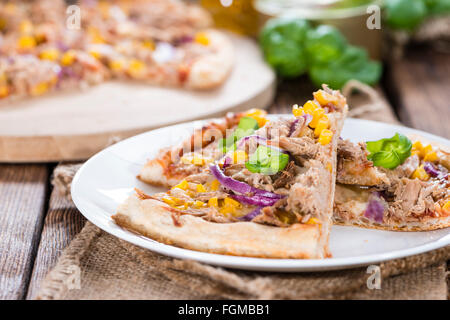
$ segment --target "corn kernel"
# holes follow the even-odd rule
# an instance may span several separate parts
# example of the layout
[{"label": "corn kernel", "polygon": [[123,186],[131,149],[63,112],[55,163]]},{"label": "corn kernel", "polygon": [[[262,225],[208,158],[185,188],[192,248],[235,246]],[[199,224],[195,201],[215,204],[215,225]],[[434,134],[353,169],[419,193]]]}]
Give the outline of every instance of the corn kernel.
[{"label": "corn kernel", "polygon": [[300,107],[296,104],[292,106],[292,112],[295,117],[299,117],[304,115],[305,114],[304,109]]},{"label": "corn kernel", "polygon": [[416,178],[420,180],[425,181],[429,180],[430,177],[424,169],[424,165],[422,164],[413,172],[412,177],[414,179]]},{"label": "corn kernel", "polygon": [[413,149],[420,150],[424,147],[423,146],[421,142],[422,141],[415,141],[412,146]]},{"label": "corn kernel", "polygon": [[257,121],[258,125],[260,128],[264,126],[269,120],[263,117],[255,116],[252,117]]},{"label": "corn kernel", "polygon": [[197,184],[196,188],[197,192],[201,193],[202,192],[207,192],[207,191],[203,185],[201,184]]},{"label": "corn kernel", "polygon": [[237,201],[229,197],[228,197],[224,199],[224,205],[227,206],[240,207],[240,203]]},{"label": "corn kernel", "polygon": [[211,189],[212,191],[216,191],[218,190],[220,186],[220,182],[217,180],[213,180],[211,184]]},{"label": "corn kernel", "polygon": [[218,207],[218,199],[217,197],[213,197],[209,199],[208,202],[208,206],[211,207]]},{"label": "corn kernel", "polygon": [[221,207],[219,210],[220,213],[226,215],[231,214],[235,214],[236,212],[236,208],[231,206],[223,206],[225,207]]},{"label": "corn kernel", "polygon": [[320,119],[324,116],[325,112],[325,110],[321,108],[317,108],[319,109],[314,110],[313,114],[313,118],[310,123],[309,125],[311,128],[315,128],[317,125]]},{"label": "corn kernel", "polygon": [[199,43],[200,44],[205,46],[209,45],[210,41],[206,33],[202,32],[200,32],[196,34],[195,38],[195,42]]},{"label": "corn kernel", "polygon": [[141,61],[134,59],[132,61],[131,59],[129,66],[128,65],[128,70],[131,76],[138,76],[142,74],[144,72],[145,68],[145,64]]},{"label": "corn kernel", "polygon": [[443,210],[445,211],[449,211],[450,209],[450,200],[447,200],[446,202],[442,207]]},{"label": "corn kernel", "polygon": [[62,55],[61,60],[61,64],[64,66],[69,66],[73,64],[75,60],[75,52],[71,50],[69,50]]},{"label": "corn kernel", "polygon": [[320,108],[314,101],[310,100],[303,105],[303,109],[306,114],[314,115],[314,111],[319,108]]},{"label": "corn kernel", "polygon": [[337,103],[337,98],[332,95],[328,93],[323,90],[319,90],[315,92],[314,91],[313,95],[316,101],[322,106],[324,106],[330,103],[334,104]]},{"label": "corn kernel", "polygon": [[434,162],[438,160],[438,156],[437,156],[436,152],[430,152],[426,154],[424,158],[424,161]]},{"label": "corn kernel", "polygon": [[253,109],[248,110],[245,114],[245,116],[251,117],[257,121],[259,127],[263,127],[267,122],[269,120],[264,117],[268,114],[267,113],[265,110],[253,108]]},{"label": "corn kernel", "polygon": [[323,129],[318,139],[318,142],[323,145],[326,145],[330,143],[332,139],[333,135],[333,133],[332,131],[328,129]]},{"label": "corn kernel", "polygon": [[264,117],[268,114],[267,113],[265,110],[254,108],[253,108],[249,110],[245,113],[245,116],[251,117],[256,116],[260,117]]},{"label": "corn kernel", "polygon": [[206,205],[205,204],[205,203],[201,201],[197,200],[194,202],[194,206],[197,208],[200,208]]},{"label": "corn kernel", "polygon": [[21,36],[18,41],[18,45],[19,49],[23,49],[25,50],[34,48],[36,45],[36,43],[35,39],[31,36]]},{"label": "corn kernel", "polygon": [[245,161],[247,161],[248,156],[246,152],[242,150],[238,150],[233,153],[233,162],[237,164],[245,163]]},{"label": "corn kernel", "polygon": [[181,189],[182,190],[187,190],[189,186],[187,181],[184,178],[180,183],[173,187],[172,188],[172,189],[177,188]]},{"label": "corn kernel", "polygon": [[333,168],[331,163],[327,163],[326,168],[331,174],[332,172]]},{"label": "corn kernel", "polygon": [[99,51],[93,50],[89,50],[89,54],[96,59],[100,59],[101,57],[101,53]]},{"label": "corn kernel", "polygon": [[142,43],[142,45],[143,47],[152,51],[155,50],[155,43],[151,40],[147,40]]},{"label": "corn kernel", "polygon": [[42,51],[39,55],[40,59],[54,61],[58,59],[60,54],[59,50],[55,49],[56,48],[52,48],[47,50]]},{"label": "corn kernel", "polygon": [[325,114],[324,114],[317,123],[316,127],[314,131],[315,137],[319,137],[321,132],[324,130],[329,128],[330,122],[329,117]]},{"label": "corn kernel", "polygon": [[309,219],[306,223],[307,224],[311,225],[320,224],[320,221],[316,218],[313,217]]},{"label": "corn kernel", "polygon": [[19,31],[23,34],[29,34],[33,31],[33,27],[32,23],[28,20],[25,20],[21,22],[19,26]]},{"label": "corn kernel", "polygon": [[89,27],[88,32],[90,39],[91,42],[97,44],[105,43],[106,42],[105,40],[98,29],[93,27]]},{"label": "corn kernel", "polygon": [[8,96],[9,92],[9,90],[7,86],[0,86],[0,98],[4,98],[4,97]]},{"label": "corn kernel", "polygon": [[169,205],[172,206],[178,205],[177,204],[177,200],[176,202],[174,197],[165,197],[161,199],[164,200],[162,201]]},{"label": "corn kernel", "polygon": [[194,156],[192,160],[192,163],[195,165],[199,166],[203,166],[205,163],[205,159],[203,157],[199,156]]},{"label": "corn kernel", "polygon": [[44,94],[49,88],[48,84],[46,82],[42,82],[38,84],[31,89],[31,94],[34,96],[38,96]]},{"label": "corn kernel", "polygon": [[109,68],[114,71],[119,71],[123,70],[124,66],[124,61],[122,60],[111,60],[109,64]]},{"label": "corn kernel", "polygon": [[423,158],[429,153],[433,151],[432,147],[430,144],[426,146],[421,149],[420,156]]}]

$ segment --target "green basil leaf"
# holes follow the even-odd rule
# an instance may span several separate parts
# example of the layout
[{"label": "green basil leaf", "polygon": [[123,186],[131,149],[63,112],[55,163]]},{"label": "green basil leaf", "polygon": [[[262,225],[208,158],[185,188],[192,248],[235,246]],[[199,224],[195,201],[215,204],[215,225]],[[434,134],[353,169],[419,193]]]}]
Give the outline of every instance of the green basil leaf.
[{"label": "green basil leaf", "polygon": [[378,152],[373,155],[372,160],[375,166],[380,166],[389,169],[393,169],[400,165],[400,159],[396,151],[392,150],[393,151],[382,151]]},{"label": "green basil leaf", "polygon": [[260,35],[260,42],[264,55],[266,61],[283,77],[296,77],[306,72],[308,67],[307,56],[305,45],[306,34],[311,27],[307,21],[293,17],[282,17],[271,19],[266,23]]},{"label": "green basil leaf", "polygon": [[250,156],[249,161],[246,162],[246,168],[251,172],[256,173],[260,173],[268,175],[274,174],[284,169],[287,165],[289,161],[289,155],[280,152],[269,147],[263,146],[259,146],[255,152]]},{"label": "green basil leaf", "polygon": [[255,130],[259,128],[258,122],[253,118],[251,117],[242,117],[239,122],[238,127],[239,129],[248,130]]},{"label": "green basil leaf", "polygon": [[338,57],[326,63],[312,64],[309,71],[309,75],[314,84],[319,86],[323,83],[328,84],[331,88],[339,89],[343,87],[345,83],[352,79],[358,80],[367,84],[372,85],[379,81],[382,71],[382,67],[379,62],[370,60],[366,50],[355,46],[348,45],[342,54]]},{"label": "green basil leaf", "polygon": [[383,139],[376,141],[372,141],[366,142],[367,149],[371,153],[367,156],[368,160],[373,161],[375,166],[379,166],[390,169],[393,169],[404,162],[411,155],[412,143],[407,137],[401,134],[397,133],[392,137]]}]

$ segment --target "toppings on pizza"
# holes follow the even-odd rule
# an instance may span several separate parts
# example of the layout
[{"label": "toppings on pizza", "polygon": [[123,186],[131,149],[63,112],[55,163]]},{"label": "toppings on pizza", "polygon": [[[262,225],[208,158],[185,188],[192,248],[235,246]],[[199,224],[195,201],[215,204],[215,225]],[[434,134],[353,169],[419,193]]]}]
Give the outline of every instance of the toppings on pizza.
[{"label": "toppings on pizza", "polygon": [[[254,225],[286,230],[286,234],[299,232],[299,237],[307,229],[319,233],[310,240],[317,249],[317,257],[327,256],[327,242],[332,212],[335,182],[336,152],[339,136],[347,110],[345,98],[338,92],[325,88],[315,93],[321,103],[314,98],[299,111],[295,107],[296,117],[268,121],[263,110],[253,110],[235,115],[228,115],[222,123],[215,122],[208,124],[180,145],[163,151],[158,158],[149,161],[140,174],[141,179],[152,184],[168,184],[173,187],[168,191],[145,197],[154,205],[175,215],[173,228],[188,228],[190,217],[208,222],[212,234],[220,228],[218,224],[231,224],[247,230],[247,236],[253,236]],[[139,208],[138,214],[125,203],[114,218],[120,225],[125,217],[131,218],[142,213]],[[223,139],[216,135],[213,140],[207,132],[212,128],[220,128]],[[157,226],[149,224],[146,234],[152,234]],[[142,233],[136,225],[125,226]],[[287,257],[280,253],[272,257]],[[184,232],[174,229],[172,234]],[[315,130],[320,126],[319,133],[315,136]],[[220,246],[230,246],[221,242]],[[325,135],[329,137],[324,144]],[[265,240],[260,245],[264,248]],[[246,253],[252,257],[256,254]],[[195,145],[196,140],[202,143]],[[127,201],[133,202],[133,197]],[[281,252],[286,248],[280,247]]]},{"label": "toppings on pizza", "polygon": [[368,156],[368,160],[371,160],[375,166],[380,166],[389,169],[394,169],[405,161],[411,154],[412,144],[410,140],[405,136],[401,134],[397,133],[391,138],[387,138],[376,141],[371,141],[366,143],[367,150],[370,152]]},{"label": "toppings on pizza", "polygon": [[0,82],[0,99],[40,95],[52,91],[84,87],[102,82],[112,78],[133,79],[159,85],[203,89],[215,87],[224,82],[233,64],[233,48],[227,37],[219,31],[207,29],[212,23],[209,14],[201,8],[176,0],[145,0],[131,1],[113,0],[108,2],[92,0],[80,1],[79,5],[83,14],[81,29],[74,31],[66,27],[66,7],[63,0],[41,0],[18,3],[12,2],[0,3],[0,36],[2,43],[0,50],[0,59],[26,60],[29,55],[36,59],[33,70],[21,71],[26,78],[35,78],[34,68],[45,74],[49,61],[59,70],[60,75],[54,78],[52,83],[39,78],[35,88],[24,89],[22,84],[7,76],[15,71],[6,63],[0,63],[0,75],[6,79]]},{"label": "toppings on pizza", "polygon": [[394,137],[366,143],[354,144],[348,141],[341,141],[338,150],[338,172],[337,179],[338,183],[335,201],[335,219],[338,223],[351,224],[395,230],[431,230],[450,226],[450,212],[446,209],[450,200],[450,189],[449,168],[450,153],[447,148],[434,143],[425,143],[425,139],[418,137],[409,138],[397,133]]}]

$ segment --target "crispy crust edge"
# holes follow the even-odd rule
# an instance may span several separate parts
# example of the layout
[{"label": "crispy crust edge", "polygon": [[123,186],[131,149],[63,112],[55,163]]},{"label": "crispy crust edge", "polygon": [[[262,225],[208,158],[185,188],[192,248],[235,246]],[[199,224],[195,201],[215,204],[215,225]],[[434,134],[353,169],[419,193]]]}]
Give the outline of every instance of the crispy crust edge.
[{"label": "crispy crust edge", "polygon": [[[348,226],[353,226],[371,229],[394,231],[413,232],[430,231],[442,229],[450,227],[450,217],[433,218],[427,219],[431,221],[421,222],[417,222],[416,224],[408,223],[404,225],[396,224],[392,225],[382,224],[384,225],[379,225],[371,223],[366,223],[358,219],[354,219],[350,221],[345,221],[334,215],[333,224],[337,225]],[[417,226],[417,224],[421,224],[423,226]]]},{"label": "crispy crust edge", "polygon": [[213,48],[214,52],[199,58],[199,59],[192,64],[188,77],[185,84],[189,88],[203,90],[212,89],[217,87],[224,83],[233,68],[235,57],[233,45],[230,39],[222,32],[211,29],[203,31],[207,34],[210,41],[210,46]]},{"label": "crispy crust edge", "polygon": [[303,259],[318,259],[330,256],[326,247],[318,248],[320,235],[320,227],[316,225],[297,224],[287,228],[273,227],[250,222],[220,223],[209,222],[191,215],[177,216],[180,225],[175,224],[169,207],[158,201],[151,199],[141,200],[134,196],[130,196],[124,204],[120,205],[116,214],[111,217],[117,225],[132,232],[166,244],[197,251],[228,255],[264,258]]}]

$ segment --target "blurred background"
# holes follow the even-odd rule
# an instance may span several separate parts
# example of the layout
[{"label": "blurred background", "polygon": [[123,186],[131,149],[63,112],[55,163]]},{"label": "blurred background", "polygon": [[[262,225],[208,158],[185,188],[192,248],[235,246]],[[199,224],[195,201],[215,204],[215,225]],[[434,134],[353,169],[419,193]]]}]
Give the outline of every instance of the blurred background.
[{"label": "blurred background", "polygon": [[450,0],[381,0],[377,1],[361,0],[199,0],[200,4],[212,13],[217,26],[257,38],[267,62],[276,70],[280,83],[279,90],[294,91],[301,86],[307,92],[324,82],[336,88],[342,88],[347,81],[355,79],[375,87],[390,103],[397,118],[407,125],[450,137],[450,96],[446,89],[450,84]]}]

